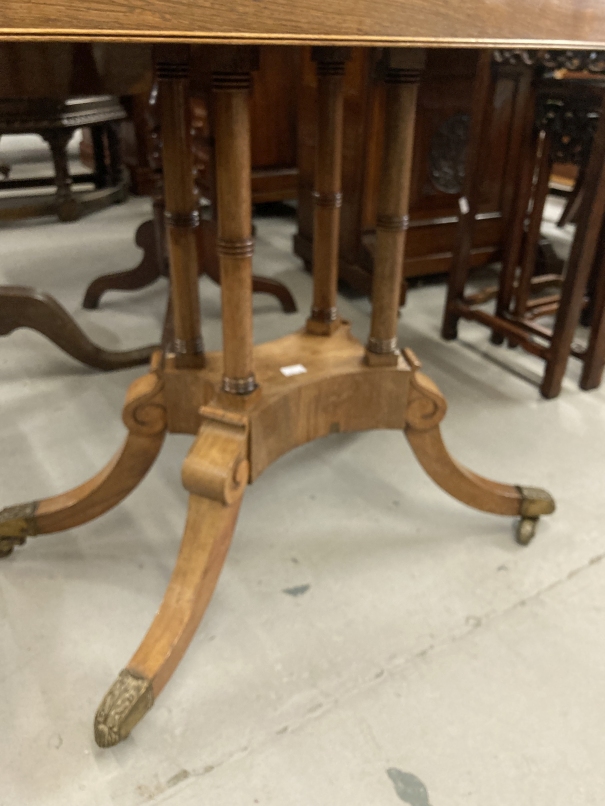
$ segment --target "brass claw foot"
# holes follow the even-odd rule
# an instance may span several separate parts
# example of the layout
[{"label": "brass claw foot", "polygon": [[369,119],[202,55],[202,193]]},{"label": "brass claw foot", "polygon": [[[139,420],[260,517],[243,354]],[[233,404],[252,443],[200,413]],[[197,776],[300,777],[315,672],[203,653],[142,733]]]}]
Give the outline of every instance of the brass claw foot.
[{"label": "brass claw foot", "polygon": [[35,514],[37,507],[37,501],[8,507],[0,511],[0,559],[12,553],[14,546],[23,544],[28,536],[35,536],[37,532],[35,518]]},{"label": "brass claw foot", "polygon": [[154,702],[154,696],[151,681],[143,677],[136,675],[127,669],[123,669],[105,696],[96,713],[94,727],[95,740],[99,747],[106,748],[116,745],[127,737],[135,726],[152,706]]},{"label": "brass claw foot", "polygon": [[527,487],[518,486],[518,489],[521,496],[520,515],[520,519],[517,525],[516,534],[516,540],[521,545],[528,545],[535,534],[538,522],[540,516],[551,514],[555,509],[555,502],[549,493],[539,488]]}]

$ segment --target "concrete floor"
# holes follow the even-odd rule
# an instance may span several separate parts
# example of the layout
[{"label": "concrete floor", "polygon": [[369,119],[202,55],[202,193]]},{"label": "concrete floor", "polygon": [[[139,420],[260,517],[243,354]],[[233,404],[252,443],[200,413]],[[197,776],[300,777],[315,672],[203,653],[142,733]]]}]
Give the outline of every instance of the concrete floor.
[{"label": "concrete floor", "polygon": [[[67,533],[33,539],[0,564],[0,805],[5,806],[131,806],[148,803],[182,806],[389,806],[601,806],[605,801],[605,546],[602,466],[605,449],[605,389],[585,394],[577,388],[578,366],[571,364],[561,397],[546,403],[536,389],[543,365],[532,357],[490,345],[485,328],[462,323],[458,343],[444,343],[438,335],[445,288],[434,285],[412,290],[400,321],[400,342],[413,348],[450,402],[443,433],[453,454],[476,471],[505,481],[541,485],[553,492],[559,507],[526,550],[514,544],[511,519],[474,512],[448,497],[424,475],[400,434],[384,431],[331,437],[300,448],[278,461],[247,492],[228,560],[209,610],[180,667],[156,704],[126,742],[108,751],[95,747],[92,719],[101,697],[143,637],[163,594],[177,551],[187,506],[178,471],[192,438],[172,435],[148,477],[124,503],[98,520]],[[58,493],[92,475],[107,461],[124,436],[119,414],[125,391],[140,369],[106,375],[83,368],[35,333],[20,331],[0,341],[0,506]],[[84,288],[93,276],[135,264],[134,227],[149,215],[148,201],[136,199],[71,225],[39,220],[3,229],[0,238],[1,282],[38,285],[56,295],[91,336],[108,348],[129,347],[158,338],[166,290],[164,280],[139,293],[108,295],[99,312],[79,308]],[[302,325],[309,306],[311,283],[290,249],[294,223],[287,219],[259,219],[255,270],[283,279],[295,295],[301,312],[287,317],[271,297],[255,296],[255,337],[260,343]],[[205,278],[200,283],[206,348],[220,346],[220,291]],[[339,307],[361,339],[367,335],[369,302],[342,296]]]}]

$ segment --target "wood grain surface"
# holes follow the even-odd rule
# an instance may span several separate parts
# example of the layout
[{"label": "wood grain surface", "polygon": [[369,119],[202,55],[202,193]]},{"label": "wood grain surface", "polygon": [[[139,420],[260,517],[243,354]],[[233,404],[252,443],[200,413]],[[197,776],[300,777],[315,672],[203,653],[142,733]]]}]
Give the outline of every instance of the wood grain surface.
[{"label": "wood grain surface", "polygon": [[167,40],[265,44],[292,43],[383,45],[450,46],[585,47],[605,47],[605,4],[600,0],[544,0],[537,2],[522,0],[383,0],[379,3],[368,0],[308,0],[304,3],[293,3],[289,0],[236,0],[227,4],[221,0],[200,0],[184,3],[173,0],[84,0],[76,5],[66,0],[4,0],[0,21],[0,38],[148,41]]}]

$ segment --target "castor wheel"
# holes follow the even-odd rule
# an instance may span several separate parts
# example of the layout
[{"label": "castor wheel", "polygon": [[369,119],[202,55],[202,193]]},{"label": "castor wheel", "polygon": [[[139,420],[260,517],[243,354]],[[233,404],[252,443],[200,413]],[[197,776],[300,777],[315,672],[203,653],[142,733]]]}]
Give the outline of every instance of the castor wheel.
[{"label": "castor wheel", "polygon": [[532,518],[522,517],[518,522],[516,529],[516,541],[521,545],[525,546],[529,544],[535,535],[539,518]]}]

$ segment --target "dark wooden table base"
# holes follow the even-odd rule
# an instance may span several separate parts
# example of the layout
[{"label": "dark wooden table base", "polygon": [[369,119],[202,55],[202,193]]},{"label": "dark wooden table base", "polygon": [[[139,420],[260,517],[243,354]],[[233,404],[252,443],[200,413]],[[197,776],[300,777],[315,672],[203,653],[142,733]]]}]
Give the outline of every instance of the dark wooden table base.
[{"label": "dark wooden table base", "polygon": [[107,371],[142,365],[149,362],[154,346],[150,345],[132,350],[118,351],[107,350],[97,345],[90,340],[64,308],[51,296],[31,288],[19,286],[0,286],[0,335],[7,335],[19,328],[28,328],[39,332],[72,357],[86,365],[99,370]]}]

